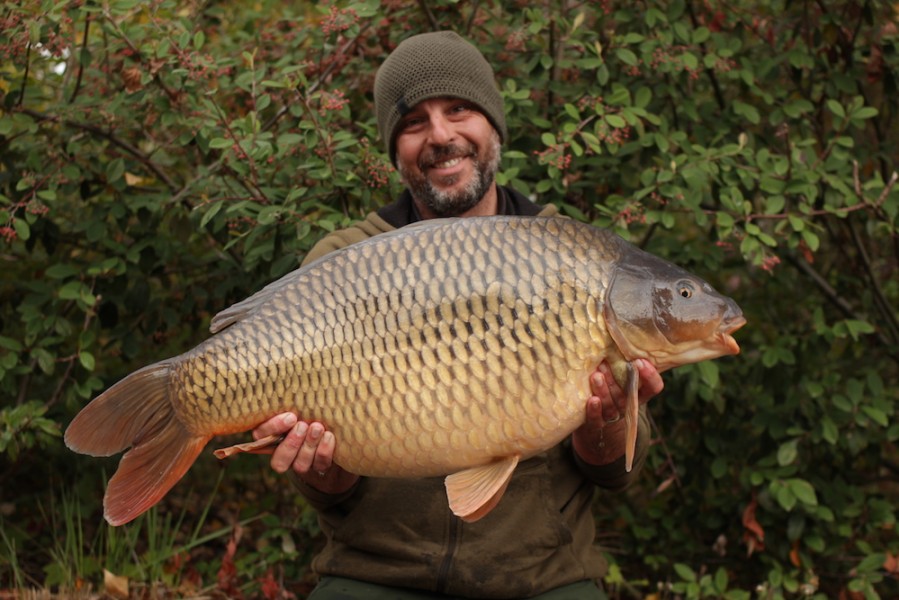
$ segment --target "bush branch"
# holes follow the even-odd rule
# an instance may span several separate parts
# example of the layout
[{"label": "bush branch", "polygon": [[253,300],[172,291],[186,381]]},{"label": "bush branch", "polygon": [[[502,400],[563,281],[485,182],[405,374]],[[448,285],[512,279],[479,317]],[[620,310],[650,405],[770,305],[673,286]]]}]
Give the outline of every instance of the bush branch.
[{"label": "bush branch", "polygon": [[156,164],[141,150],[117,136],[114,132],[93,124],[80,122],[54,115],[50,115],[26,108],[18,108],[19,112],[26,114],[39,121],[53,122],[84,131],[105,139],[130,154],[155,175],[173,192],[179,189],[178,185]]}]

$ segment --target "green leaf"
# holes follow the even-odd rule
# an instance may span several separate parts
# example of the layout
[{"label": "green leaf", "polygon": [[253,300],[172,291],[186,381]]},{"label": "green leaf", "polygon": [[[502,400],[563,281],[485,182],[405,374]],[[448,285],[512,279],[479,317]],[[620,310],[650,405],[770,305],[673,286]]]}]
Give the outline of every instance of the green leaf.
[{"label": "green leaf", "polygon": [[827,109],[836,116],[840,118],[845,118],[846,114],[843,107],[837,100],[833,99],[828,99],[826,102]]},{"label": "green leaf", "polygon": [[652,90],[648,87],[641,87],[636,91],[634,98],[634,106],[640,108],[646,108],[649,104],[652,98]]},{"label": "green leaf", "polygon": [[625,119],[618,115],[614,114],[606,114],[604,119],[609,125],[615,128],[623,128],[627,126]]},{"label": "green leaf", "polygon": [[759,111],[753,106],[735,99],[732,106],[735,114],[743,117],[751,123],[754,124],[758,124],[761,119]]},{"label": "green leaf", "polygon": [[22,219],[17,218],[13,220],[13,228],[15,232],[18,239],[25,241],[29,239],[31,234],[31,230],[30,227],[26,221]]},{"label": "green leaf", "polygon": [[849,117],[854,120],[863,120],[870,119],[878,115],[879,111],[875,108],[871,107],[862,107],[855,111]]},{"label": "green leaf", "polygon": [[690,582],[696,581],[696,575],[694,571],[687,565],[683,563],[675,563],[673,566],[676,573],[681,579]]},{"label": "green leaf", "polygon": [[94,371],[95,367],[95,358],[91,353],[86,351],[79,352],[79,361],[84,368],[89,371]]},{"label": "green leaf", "polygon": [[72,265],[59,263],[59,264],[52,265],[45,270],[45,275],[52,279],[64,279],[78,274],[80,270]]},{"label": "green leaf", "polygon": [[874,422],[883,427],[887,427],[889,424],[889,418],[883,410],[875,407],[866,405],[861,407],[862,411]]},{"label": "green leaf", "polygon": [[220,137],[218,138],[213,138],[209,143],[209,147],[214,149],[218,149],[229,148],[233,145],[233,141],[229,139]]},{"label": "green leaf", "polygon": [[791,488],[782,482],[777,482],[778,484],[774,489],[774,494],[777,501],[783,509],[789,512],[793,510],[797,502],[797,499]]},{"label": "green leaf", "polygon": [[798,478],[787,479],[785,482],[794,496],[800,501],[809,506],[817,506],[818,503],[817,496],[815,489],[808,481]]},{"label": "green leaf", "polygon": [[69,300],[73,300],[80,299],[83,285],[81,281],[70,281],[62,286],[58,291],[58,295],[60,299]]},{"label": "green leaf", "polygon": [[629,49],[625,48],[617,48],[615,51],[616,56],[624,63],[630,66],[638,66],[639,60],[635,53]]},{"label": "green leaf", "polygon": [[122,178],[125,172],[125,164],[123,159],[119,158],[109,162],[106,168],[106,175],[108,183],[114,183]]},{"label": "green leaf", "polygon": [[0,346],[9,350],[13,352],[21,352],[23,349],[21,342],[15,339],[5,336],[0,335]]},{"label": "green leaf", "polygon": [[784,443],[779,447],[777,455],[777,461],[780,466],[786,466],[793,463],[795,461],[798,454],[798,440],[794,439]]},{"label": "green leaf", "polygon": [[219,213],[224,206],[225,203],[222,201],[217,201],[207,208],[204,213],[201,219],[199,224],[200,228],[205,228],[210,221]]}]

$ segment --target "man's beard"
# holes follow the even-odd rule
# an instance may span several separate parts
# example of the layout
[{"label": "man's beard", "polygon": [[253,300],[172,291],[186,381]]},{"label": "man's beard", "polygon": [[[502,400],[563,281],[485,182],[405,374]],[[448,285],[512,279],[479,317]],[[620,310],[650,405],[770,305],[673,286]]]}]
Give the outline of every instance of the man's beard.
[{"label": "man's beard", "polygon": [[[410,174],[400,164],[399,171],[414,198],[422,203],[438,217],[451,217],[458,216],[475,207],[484,197],[494,182],[501,161],[501,146],[498,134],[494,131],[483,157],[478,155],[475,144],[460,146],[454,144],[437,147],[427,152],[419,159],[418,170],[415,174]],[[462,189],[455,191],[436,189],[426,175],[430,165],[448,160],[456,157],[471,157],[474,169],[474,175]],[[458,175],[444,180],[447,185],[453,185]]]}]

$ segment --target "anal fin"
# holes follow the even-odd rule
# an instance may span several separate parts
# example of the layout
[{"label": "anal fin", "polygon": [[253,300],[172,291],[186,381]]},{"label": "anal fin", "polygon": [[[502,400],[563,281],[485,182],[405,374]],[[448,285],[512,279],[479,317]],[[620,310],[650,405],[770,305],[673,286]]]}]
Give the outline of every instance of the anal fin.
[{"label": "anal fin", "polygon": [[450,510],[464,521],[473,522],[482,518],[496,506],[503,494],[519,461],[519,455],[499,459],[488,464],[467,469],[447,476],[445,483]]}]

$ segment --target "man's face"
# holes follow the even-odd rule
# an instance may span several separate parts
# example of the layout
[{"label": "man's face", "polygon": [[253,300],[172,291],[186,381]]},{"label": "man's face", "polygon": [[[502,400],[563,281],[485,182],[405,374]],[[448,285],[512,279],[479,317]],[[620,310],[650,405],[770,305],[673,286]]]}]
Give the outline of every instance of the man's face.
[{"label": "man's face", "polygon": [[398,169],[414,198],[440,217],[457,216],[476,206],[493,186],[501,157],[499,136],[487,118],[469,102],[454,98],[438,98],[421,101],[401,119],[395,144]]}]

